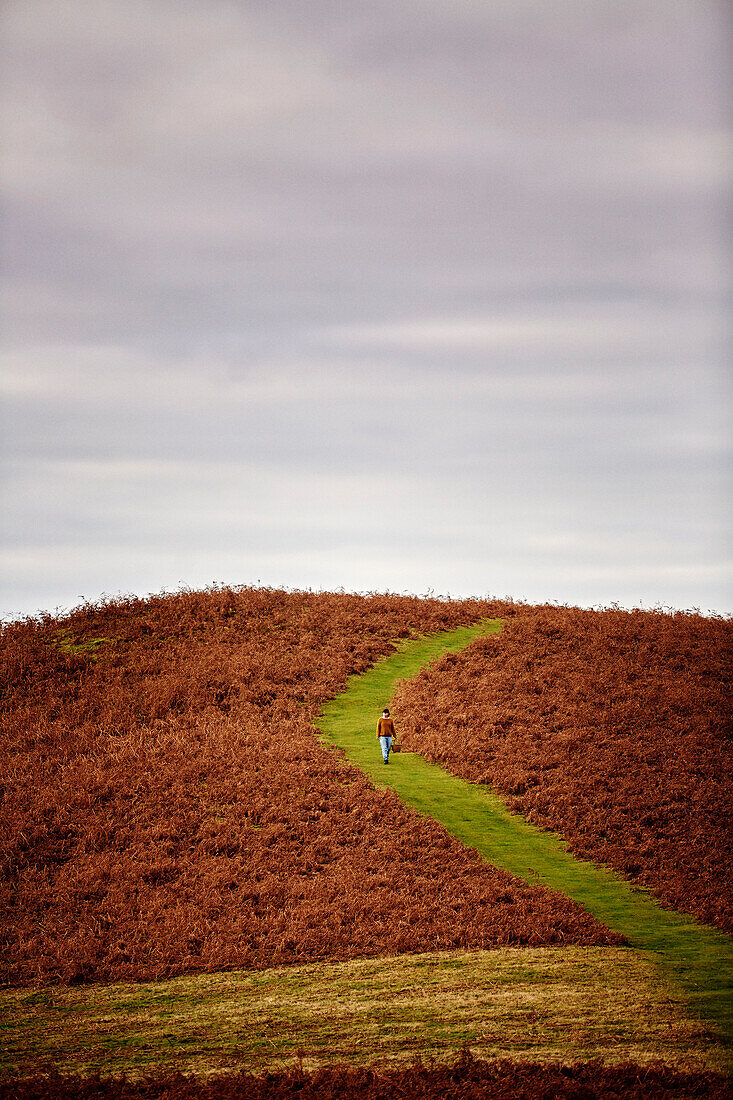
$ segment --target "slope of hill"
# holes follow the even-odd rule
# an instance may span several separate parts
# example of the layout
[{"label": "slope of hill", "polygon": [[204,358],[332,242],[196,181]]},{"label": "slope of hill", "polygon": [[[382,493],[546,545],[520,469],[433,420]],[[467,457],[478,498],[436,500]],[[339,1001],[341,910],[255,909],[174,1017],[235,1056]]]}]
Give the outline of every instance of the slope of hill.
[{"label": "slope of hill", "polygon": [[613,943],[617,938],[569,899],[484,864],[439,826],[405,809],[393,794],[377,792],[361,773],[318,743],[311,722],[321,702],[342,689],[348,677],[393,648],[391,638],[456,626],[503,609],[480,601],[449,602],[403,597],[216,589],[86,607],[65,618],[10,624],[3,629],[2,762],[2,980],[11,984],[152,978],[194,971],[498,944]]},{"label": "slope of hill", "polygon": [[608,864],[627,877],[653,889],[664,902],[727,931],[733,931],[733,762],[731,750],[731,680],[733,676],[733,622],[683,613],[600,611],[547,607],[511,609],[501,634],[480,640],[462,653],[449,656],[402,687],[394,702],[405,745],[468,780],[491,785],[505,795],[510,807],[540,826],[563,833],[575,855]]}]

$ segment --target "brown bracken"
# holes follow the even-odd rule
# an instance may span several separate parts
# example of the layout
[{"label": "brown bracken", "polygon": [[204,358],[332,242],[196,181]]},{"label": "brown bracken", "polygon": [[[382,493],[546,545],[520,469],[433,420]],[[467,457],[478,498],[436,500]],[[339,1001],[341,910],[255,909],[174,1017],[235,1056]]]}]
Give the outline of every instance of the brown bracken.
[{"label": "brown bracken", "polygon": [[312,723],[321,703],[344,689],[347,678],[394,649],[393,638],[458,626],[512,608],[483,601],[217,587],[142,600],[131,598],[84,606],[62,620],[48,616],[5,625],[2,632],[2,724],[0,734],[3,800],[0,809],[2,944],[1,980],[10,984],[135,980],[230,968],[258,968],[328,959],[510,944],[613,943],[619,939],[562,894],[525,884],[486,864],[439,826],[406,809],[393,793],[377,792],[360,772],[318,741]]},{"label": "brown bracken", "polygon": [[626,877],[653,890],[666,906],[687,912],[726,931],[733,932],[733,754],[731,750],[733,623],[729,617],[705,617],[695,613],[515,606],[509,612],[501,634],[481,639],[458,655],[449,656],[402,687],[395,702],[404,747],[419,752],[470,781],[491,785],[504,795],[509,805],[541,827],[561,832],[576,855],[608,864]]}]

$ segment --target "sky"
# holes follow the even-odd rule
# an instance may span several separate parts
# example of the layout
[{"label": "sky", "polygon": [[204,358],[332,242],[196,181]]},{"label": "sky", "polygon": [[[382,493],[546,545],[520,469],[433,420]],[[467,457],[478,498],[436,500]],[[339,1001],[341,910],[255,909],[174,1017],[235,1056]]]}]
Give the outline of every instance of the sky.
[{"label": "sky", "polygon": [[70,608],[87,599],[219,584],[510,597],[527,601],[733,611],[731,513],[730,232],[730,42],[725,3],[708,0],[29,0],[5,0],[0,18],[3,216],[0,297],[2,325],[2,519],[0,613],[5,619]]}]

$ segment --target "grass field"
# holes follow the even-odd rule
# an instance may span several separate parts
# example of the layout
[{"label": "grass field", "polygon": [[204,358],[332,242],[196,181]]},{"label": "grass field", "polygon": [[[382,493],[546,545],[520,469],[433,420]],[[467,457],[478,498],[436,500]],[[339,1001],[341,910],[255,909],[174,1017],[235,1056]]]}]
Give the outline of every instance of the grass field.
[{"label": "grass field", "polygon": [[406,1064],[416,1057],[446,1059],[467,1042],[476,1055],[548,1062],[599,1059],[612,1063],[630,1059],[641,1064],[658,1059],[681,1068],[722,1070],[726,1054],[703,1025],[689,1016],[682,1000],[660,981],[653,962],[642,953],[615,947],[571,947],[567,948],[512,948],[487,951],[439,953],[177,978],[166,982],[0,992],[3,1073],[30,1074],[53,1067],[63,1074],[141,1075],[161,1067],[202,1075],[245,1067],[252,1073],[292,1065],[300,1052],[306,1069],[331,1065]]}]

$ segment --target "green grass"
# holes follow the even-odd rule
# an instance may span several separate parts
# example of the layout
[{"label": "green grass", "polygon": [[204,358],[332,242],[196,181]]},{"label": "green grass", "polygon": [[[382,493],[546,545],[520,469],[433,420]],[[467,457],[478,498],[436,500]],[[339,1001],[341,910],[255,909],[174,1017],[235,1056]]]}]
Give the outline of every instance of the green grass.
[{"label": "green grass", "polygon": [[199,1075],[241,1068],[257,1072],[292,1064],[300,1052],[306,1066],[406,1063],[418,1056],[448,1059],[467,1041],[476,1055],[548,1061],[600,1058],[609,1063],[629,1059],[642,1063],[659,1058],[681,1067],[723,1070],[726,1054],[672,992],[661,985],[649,959],[641,953],[614,947],[554,947],[423,954],[257,971],[188,976],[162,982],[0,992],[2,1073],[30,1074],[54,1067],[63,1074],[143,1075],[163,1066]]},{"label": "green grass", "polygon": [[388,705],[398,681],[415,676],[419,670],[446,653],[459,651],[482,634],[500,631],[501,621],[485,620],[470,627],[401,643],[398,651],[358,677],[352,677],[345,692],[325,705],[319,723],[325,739],[338,747],[373,780],[375,786],[394,789],[405,803],[442,823],[451,833],[494,865],[506,869],[526,881],[543,883],[577,900],[612,929],[622,933],[633,947],[652,952],[664,977],[678,983],[691,1009],[706,1019],[724,1043],[733,1044],[733,939],[688,917],[663,909],[648,892],[635,887],[607,868],[576,859],[559,836],[538,829],[510,811],[498,795],[487,788],[471,784],[409,752],[393,755],[389,766],[384,768],[376,738],[376,723],[383,706]]},{"label": "green grass", "polygon": [[112,639],[105,637],[99,637],[77,642],[68,628],[64,628],[53,635],[48,644],[52,645],[62,653],[71,654],[86,654],[97,657],[97,652],[103,644],[111,643]]}]

